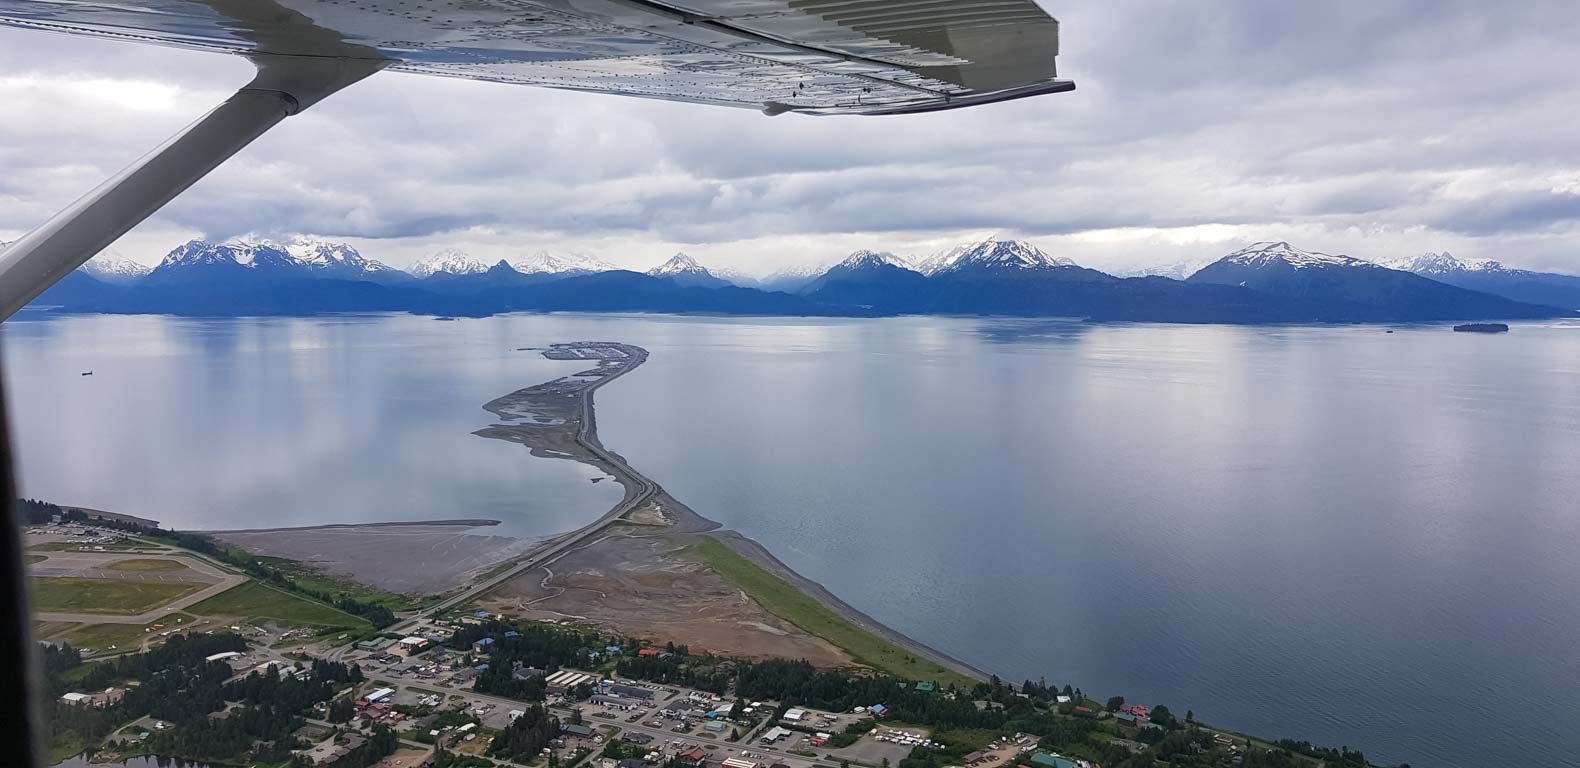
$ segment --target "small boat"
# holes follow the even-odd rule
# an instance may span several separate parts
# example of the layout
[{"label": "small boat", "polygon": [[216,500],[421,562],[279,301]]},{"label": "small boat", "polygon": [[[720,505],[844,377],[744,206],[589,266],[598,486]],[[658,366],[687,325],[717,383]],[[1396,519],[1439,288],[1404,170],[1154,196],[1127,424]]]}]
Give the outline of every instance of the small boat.
[{"label": "small boat", "polygon": [[90,370],[88,371],[83,372],[79,375],[84,376],[92,376],[94,371]]},{"label": "small boat", "polygon": [[1502,323],[1470,323],[1454,326],[1453,330],[1457,332],[1482,333],[1505,333],[1509,331],[1509,326]]}]

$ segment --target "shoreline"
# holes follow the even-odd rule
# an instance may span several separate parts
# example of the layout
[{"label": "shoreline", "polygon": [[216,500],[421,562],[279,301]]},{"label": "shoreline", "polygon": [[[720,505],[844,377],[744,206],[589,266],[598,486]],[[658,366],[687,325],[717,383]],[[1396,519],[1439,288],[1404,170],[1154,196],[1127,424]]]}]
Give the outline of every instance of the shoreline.
[{"label": "shoreline", "polygon": [[[769,574],[781,580],[857,628],[914,655],[968,678],[986,682],[990,676],[987,672],[887,626],[838,597],[821,584],[794,571],[759,542],[708,519],[668,493],[660,484],[637,471],[619,454],[604,448],[597,434],[594,392],[600,387],[640,366],[647,358],[648,350],[628,344],[600,343],[603,347],[620,350],[626,355],[618,369],[573,393],[581,419],[573,438],[585,455],[547,448],[543,443],[552,442],[553,436],[522,431],[534,424],[514,428],[501,425],[475,432],[480,436],[527,444],[534,456],[572,459],[604,471],[627,490],[623,498],[611,510],[584,528],[549,537],[550,548],[532,552],[500,575],[447,600],[434,610],[442,610],[482,596],[506,581],[534,567],[546,565],[612,525],[626,521],[627,516],[650,502],[671,516],[669,532],[707,536]],[[518,408],[534,414],[546,410],[545,398],[534,401],[533,396],[564,395],[551,385],[583,375],[576,374],[497,398],[482,407],[504,419],[525,420]],[[568,352],[578,345],[599,346],[595,343],[578,342],[534,349],[550,359],[594,361]]]},{"label": "shoreline", "polygon": [[334,523],[300,526],[289,526],[235,529],[187,529],[182,532],[208,535],[248,533],[272,533],[330,529],[392,527],[411,526],[456,527],[473,528],[499,526],[503,522],[498,520],[457,518],[449,519],[355,523]]}]

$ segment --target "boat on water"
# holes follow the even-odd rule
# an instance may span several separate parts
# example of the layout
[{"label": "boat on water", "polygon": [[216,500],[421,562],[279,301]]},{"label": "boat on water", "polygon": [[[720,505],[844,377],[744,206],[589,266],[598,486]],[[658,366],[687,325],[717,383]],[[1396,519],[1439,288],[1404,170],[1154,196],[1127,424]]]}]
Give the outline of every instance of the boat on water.
[{"label": "boat on water", "polygon": [[83,372],[79,375],[84,376],[92,376],[94,371],[90,370],[88,371]]},{"label": "boat on water", "polygon": [[1453,331],[1458,332],[1481,333],[1504,333],[1509,331],[1509,325],[1501,323],[1471,323],[1453,326]]}]

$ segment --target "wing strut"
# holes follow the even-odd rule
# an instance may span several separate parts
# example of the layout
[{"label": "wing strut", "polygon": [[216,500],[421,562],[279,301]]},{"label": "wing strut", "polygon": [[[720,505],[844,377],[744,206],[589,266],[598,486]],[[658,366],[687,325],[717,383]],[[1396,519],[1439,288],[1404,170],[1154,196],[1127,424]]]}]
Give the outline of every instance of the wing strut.
[{"label": "wing strut", "polygon": [[254,79],[219,106],[16,242],[0,254],[0,322],[6,319],[275,125],[325,97],[389,65],[388,59],[258,55],[252,57],[258,71]]}]

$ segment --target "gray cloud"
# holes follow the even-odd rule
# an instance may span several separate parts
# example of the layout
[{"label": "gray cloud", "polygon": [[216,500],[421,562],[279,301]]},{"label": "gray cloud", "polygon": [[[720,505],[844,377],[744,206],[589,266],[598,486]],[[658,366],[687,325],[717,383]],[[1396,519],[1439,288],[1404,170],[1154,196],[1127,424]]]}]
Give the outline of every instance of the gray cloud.
[{"label": "gray cloud", "polygon": [[[398,264],[455,244],[489,260],[549,246],[590,250],[625,266],[642,266],[679,248],[761,273],[781,264],[823,261],[857,245],[916,252],[989,231],[1026,236],[1081,262],[1117,267],[1220,254],[1248,240],[1290,238],[1306,247],[1380,259],[1428,249],[1580,273],[1574,238],[1580,227],[1580,106],[1569,61],[1580,18],[1561,0],[1510,2],[1367,0],[1294,4],[1164,1],[1047,3],[1064,24],[1062,71],[1081,85],[1073,94],[904,118],[806,118],[394,74],[373,78],[286,122],[115,247],[146,262],[187,236],[307,233],[351,239],[369,255]],[[0,239],[22,233],[194,118],[250,76],[246,63],[228,57],[0,29],[0,141]]]}]

